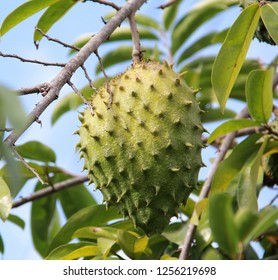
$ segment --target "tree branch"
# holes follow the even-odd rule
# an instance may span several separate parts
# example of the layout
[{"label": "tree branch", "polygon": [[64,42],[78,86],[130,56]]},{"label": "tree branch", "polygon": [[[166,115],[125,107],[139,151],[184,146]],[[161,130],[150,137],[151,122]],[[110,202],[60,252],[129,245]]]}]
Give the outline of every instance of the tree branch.
[{"label": "tree branch", "polygon": [[13,203],[12,208],[15,208],[20,206],[24,204],[41,198],[54,193],[73,186],[83,183],[88,181],[90,179],[86,176],[77,176],[77,177],[70,179],[64,181],[53,185],[53,186],[48,187],[35,192],[28,196],[20,199],[14,202]]},{"label": "tree branch", "polygon": [[19,60],[23,62],[25,62],[39,64],[46,66],[52,66],[65,67],[66,64],[64,63],[58,63],[46,62],[37,60],[29,59],[24,58],[15,54],[7,54],[0,52],[0,56],[5,57],[14,58]]},{"label": "tree branch", "polygon": [[6,139],[5,143],[9,145],[13,145],[17,140],[31,124],[37,120],[38,118],[51,103],[58,98],[60,91],[65,84],[70,80],[72,76],[75,72],[88,58],[91,54],[95,52],[98,48],[114,31],[128,16],[135,12],[144,4],[146,0],[131,0],[126,3],[115,15],[95,36],[91,38],[89,42],[81,48],[79,52],[69,61],[61,71],[50,83],[50,89],[43,99],[40,101],[29,115],[28,122],[25,126],[21,131],[11,133]]},{"label": "tree branch", "polygon": [[[237,132],[236,131],[228,134],[226,136],[221,145],[219,149],[219,152],[214,161],[203,186],[201,191],[199,195],[199,201],[203,199],[208,196],[213,178],[220,163],[224,158],[229,148],[235,137]],[[189,223],[187,232],[184,241],[179,258],[180,260],[187,259],[188,259],[189,255],[189,251],[197,228],[198,227],[194,224]],[[246,106],[236,117],[236,119],[246,118],[249,114]]]},{"label": "tree branch", "polygon": [[18,94],[21,95],[26,95],[36,93],[41,93],[44,97],[47,93],[50,85],[47,83],[41,83],[43,84],[39,84],[32,87],[21,88],[17,90]]}]

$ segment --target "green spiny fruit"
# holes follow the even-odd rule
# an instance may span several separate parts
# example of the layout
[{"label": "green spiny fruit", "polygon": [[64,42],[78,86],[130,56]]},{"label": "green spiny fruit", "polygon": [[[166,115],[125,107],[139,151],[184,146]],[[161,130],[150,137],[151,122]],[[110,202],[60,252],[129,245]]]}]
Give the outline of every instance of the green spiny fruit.
[{"label": "green spiny fruit", "polygon": [[203,165],[201,158],[201,151],[202,147],[201,136],[204,130],[200,121],[201,111],[195,99],[195,92],[188,87],[180,75],[174,72],[167,63],[162,64],[152,61],[135,63],[124,73],[120,75],[110,82],[110,89],[113,94],[113,102],[109,109],[110,95],[106,87],[101,87],[91,101],[94,112],[88,108],[79,116],[82,124],[77,132],[80,136],[80,141],[77,146],[84,161],[84,168],[88,170],[90,179],[102,193],[108,206],[112,205],[117,206],[124,217],[129,216],[134,223],[135,227],[140,227],[148,234],[162,232],[172,217],[176,215],[180,203],[185,203],[189,195],[196,187],[199,170]]},{"label": "green spiny fruit", "polygon": [[[257,27],[255,32],[255,36],[260,42],[264,42],[267,43],[271,45],[276,45],[276,44],[268,32],[262,20],[263,19],[260,19]],[[241,0],[241,7],[245,8],[252,4],[256,2],[259,2],[263,5],[266,1],[254,0]],[[274,0],[270,1],[267,1],[269,3],[274,2],[278,2],[278,0]]]}]

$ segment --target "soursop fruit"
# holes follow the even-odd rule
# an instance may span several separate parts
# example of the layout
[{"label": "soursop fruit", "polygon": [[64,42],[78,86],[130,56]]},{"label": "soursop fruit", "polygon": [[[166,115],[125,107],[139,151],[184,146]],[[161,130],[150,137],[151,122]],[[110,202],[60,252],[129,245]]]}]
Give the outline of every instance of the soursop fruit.
[{"label": "soursop fruit", "polygon": [[77,132],[80,137],[80,141],[77,145],[81,156],[84,160],[84,169],[87,169],[89,178],[103,194],[104,200],[108,206],[116,206],[124,217],[130,217],[135,225],[149,234],[162,232],[173,216],[177,215],[179,205],[186,202],[187,198],[196,186],[199,170],[203,165],[201,158],[201,150],[203,146],[201,136],[204,130],[200,120],[200,114],[202,113],[196,101],[194,91],[188,87],[181,76],[173,71],[171,66],[153,61],[142,61],[135,64],[110,82],[110,88],[113,95],[113,103],[109,106],[110,95],[106,86],[99,89],[91,100],[93,111],[88,107],[81,115],[80,119],[82,124]]},{"label": "soursop fruit", "polygon": [[[254,36],[261,42],[263,42],[267,43],[271,45],[276,45],[276,44],[268,32],[262,20],[263,19],[260,19]],[[266,1],[254,0],[241,0],[240,6],[244,8],[245,8],[252,4],[256,2],[260,2],[263,5]],[[269,3],[274,2],[278,2],[278,0],[274,0],[270,1],[267,1]]]}]

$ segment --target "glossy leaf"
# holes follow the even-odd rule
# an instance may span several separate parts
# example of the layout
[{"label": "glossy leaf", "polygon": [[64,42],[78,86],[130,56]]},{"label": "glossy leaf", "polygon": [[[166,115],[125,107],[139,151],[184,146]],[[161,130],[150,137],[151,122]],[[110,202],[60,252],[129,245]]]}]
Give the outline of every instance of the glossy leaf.
[{"label": "glossy leaf", "polygon": [[265,141],[261,146],[259,150],[249,157],[241,172],[237,194],[237,199],[239,208],[246,208],[252,211],[256,212],[258,209],[257,185],[261,185],[259,184],[263,182],[258,182],[260,168],[262,160],[262,156],[266,146],[267,142]]},{"label": "glossy leaf", "polygon": [[214,176],[212,183],[211,189],[211,193],[220,192],[226,191],[231,183],[235,176],[239,174],[248,158],[254,153],[258,151],[261,145],[256,144],[257,140],[262,136],[259,134],[253,134],[244,140],[234,148],[232,152],[225,160],[221,162]]},{"label": "glossy leaf", "polygon": [[[213,67],[212,74],[212,81],[213,87],[222,111],[224,111],[225,105],[240,71],[255,32],[260,16],[259,5],[258,3],[254,3],[242,11],[242,12],[236,20],[230,29],[224,42],[217,56]],[[239,29],[240,31],[240,37],[239,34]]]},{"label": "glossy leaf", "polygon": [[73,236],[71,237],[75,238],[92,239],[97,239],[101,237],[103,238],[110,239],[116,241],[117,239],[117,233],[118,229],[117,228],[109,227],[94,227],[91,226],[87,227],[81,228],[74,232]]},{"label": "glossy leaf", "polygon": [[36,141],[30,141],[16,147],[16,149],[21,156],[26,159],[30,159],[45,162],[55,162],[56,160],[56,155],[54,151],[51,148],[44,144],[40,142]]},{"label": "glossy leaf", "polygon": [[[37,27],[43,31],[45,33],[62,17],[77,3],[77,1],[67,0],[61,0],[49,7],[43,14],[40,18],[37,24]],[[35,30],[34,35],[34,42],[37,44],[43,37],[43,36],[39,31]]]},{"label": "glossy leaf", "polygon": [[117,209],[110,207],[107,210],[105,205],[93,205],[80,210],[69,218],[66,223],[61,229],[55,237],[52,242],[49,248],[49,251],[53,250],[57,247],[64,244],[69,242],[71,240],[74,233],[77,229],[88,226],[103,226],[112,221],[121,218],[121,215],[118,214]]},{"label": "glossy leaf", "polygon": [[178,10],[179,7],[182,1],[181,0],[177,0],[176,2],[168,7],[165,8],[163,12],[163,23],[166,31],[167,30],[168,30],[173,23],[176,17]]},{"label": "glossy leaf", "polygon": [[[172,52],[175,53],[183,44],[187,40],[189,36],[193,34],[195,30],[218,13],[226,9],[228,5],[222,1],[217,1],[217,3],[210,1],[204,1],[197,5],[187,14],[180,20],[174,28],[172,34]],[[227,2],[229,1],[224,1]]]},{"label": "glossy leaf", "polygon": [[262,6],[260,10],[261,12],[261,17],[263,21],[266,28],[274,42],[278,45],[278,3],[271,2]]},{"label": "glossy leaf", "polygon": [[32,1],[28,1],[21,5],[9,14],[5,19],[2,24],[0,31],[1,36],[2,36],[12,28],[26,19],[31,16],[45,8],[56,3],[60,1],[61,0],[46,0],[42,1],[34,0],[30,0]]},{"label": "glossy leaf", "polygon": [[116,242],[117,241],[113,240],[101,237],[97,239],[97,246],[99,251],[102,256],[102,259],[106,259],[108,255],[109,254],[112,247]]},{"label": "glossy leaf", "polygon": [[10,190],[7,184],[3,178],[4,177],[0,177],[0,218],[3,222],[4,221],[8,218],[10,211],[12,207],[12,199],[11,195]]},{"label": "glossy leaf", "polygon": [[220,248],[226,252],[231,258],[235,257],[238,251],[238,247],[239,239],[238,233],[234,218],[234,214],[232,208],[232,197],[226,193],[219,193],[212,196],[209,201],[209,221],[213,235]]},{"label": "glossy leaf", "polygon": [[[46,256],[50,242],[51,242],[49,234],[51,231],[53,223],[53,219],[55,214],[56,208],[56,195],[50,195],[52,196],[47,196],[33,202],[31,212],[31,225],[32,237],[35,248],[42,257],[46,257]],[[35,191],[42,190],[41,184],[38,184],[35,189]]]},{"label": "glossy leaf", "polygon": [[184,237],[188,228],[186,224],[180,223],[171,223],[171,224],[167,226],[167,228],[163,231],[162,235],[168,240],[173,243],[180,245],[182,245],[183,241],[184,241]]},{"label": "glossy leaf", "polygon": [[267,123],[272,114],[273,100],[273,92],[272,87],[274,72],[274,68],[271,68],[267,70],[255,70],[251,72],[246,83],[246,96],[248,108],[251,117],[261,123]]},{"label": "glossy leaf", "polygon": [[18,226],[22,229],[26,228],[25,227],[25,221],[18,216],[16,215],[11,214],[9,215],[7,220]]},{"label": "glossy leaf", "polygon": [[70,244],[62,245],[57,248],[50,253],[46,258],[46,260],[63,260],[67,258],[73,252],[75,252],[79,249],[85,248],[88,246],[95,246],[91,243],[82,241],[75,244]]},{"label": "glossy leaf", "polygon": [[134,250],[135,242],[137,241],[137,237],[127,231],[119,230],[117,234],[118,240],[118,242],[120,246],[123,251],[129,258],[133,259],[135,258],[135,254]]},{"label": "glossy leaf", "polygon": [[219,137],[231,132],[239,130],[244,128],[253,127],[259,126],[261,124],[256,121],[245,119],[239,119],[235,120],[231,120],[224,123],[219,126],[213,131],[209,137],[207,142],[210,143],[211,143]]}]

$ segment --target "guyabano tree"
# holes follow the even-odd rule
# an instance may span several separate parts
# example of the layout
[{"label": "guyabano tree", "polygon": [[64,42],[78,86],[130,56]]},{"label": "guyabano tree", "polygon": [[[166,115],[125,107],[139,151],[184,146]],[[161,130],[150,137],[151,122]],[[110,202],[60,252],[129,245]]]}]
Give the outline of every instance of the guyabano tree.
[{"label": "guyabano tree", "polygon": [[[46,259],[276,259],[278,254],[277,241],[277,153],[278,149],[277,110],[277,85],[278,1],[241,1],[237,0],[213,1],[146,1],[142,0],[114,1],[34,0],[20,3],[1,18],[1,39],[0,46],[1,68],[13,58],[22,63],[40,65],[42,73],[51,66],[58,69],[50,79],[18,89],[0,86],[0,215],[3,228],[11,222],[23,228],[27,219],[31,221],[30,225],[33,245],[40,256]],[[1,51],[1,44],[29,19],[38,19],[24,30],[27,38],[33,32],[34,47],[39,52],[46,42],[63,46],[66,56],[65,62],[52,62]],[[87,25],[71,43],[55,36],[55,27],[64,28],[65,32],[71,32],[62,21],[82,7],[94,11],[95,20],[102,21],[98,31]],[[50,135],[55,138],[55,127],[62,123],[61,140],[54,147],[31,132],[34,126],[41,126],[39,134],[46,130],[44,116],[51,122]],[[65,154],[75,154],[75,166],[72,171],[59,164],[58,153],[71,142]],[[35,101],[32,110],[26,116],[21,104],[31,93]],[[0,234],[0,250],[4,257],[10,249],[7,243],[8,236],[5,232]],[[26,218],[13,212],[19,207],[23,207],[31,203],[31,213]],[[74,28],[78,27],[77,23],[89,20],[80,14]],[[77,85],[76,78],[81,76],[85,84]],[[62,135],[67,128],[71,130],[71,136]],[[31,186],[31,195],[21,195]],[[29,135],[29,140],[24,142],[24,135]],[[268,203],[262,202],[262,197],[267,197]],[[260,47],[264,52],[253,51]],[[266,53],[269,59],[264,61]]]}]

